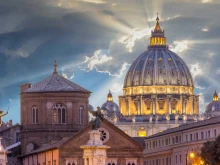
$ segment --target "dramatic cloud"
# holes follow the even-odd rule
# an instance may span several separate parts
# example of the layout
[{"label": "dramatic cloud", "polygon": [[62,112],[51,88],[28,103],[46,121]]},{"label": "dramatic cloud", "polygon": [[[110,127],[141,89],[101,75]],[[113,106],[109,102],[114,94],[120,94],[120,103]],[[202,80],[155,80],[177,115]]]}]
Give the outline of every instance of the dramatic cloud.
[{"label": "dramatic cloud", "polygon": [[123,36],[119,39],[118,38],[118,42],[125,44],[125,47],[129,50],[127,51],[132,52],[132,50],[134,46],[136,41],[142,39],[142,38],[150,35],[151,31],[151,29],[145,29],[141,30],[137,29],[134,29],[130,34]]},{"label": "dramatic cloud", "polygon": [[112,60],[112,57],[108,57],[106,54],[102,54],[101,50],[97,50],[92,57],[90,57],[86,56],[86,58],[84,62],[80,64],[79,68],[86,71],[90,71],[94,69],[94,67],[97,71],[101,71],[102,73],[102,70],[98,69],[100,65],[101,66]]},{"label": "dramatic cloud", "polygon": [[44,40],[40,40],[35,39],[28,41],[24,43],[19,47],[14,50],[8,48],[3,46],[0,46],[0,52],[1,52],[5,54],[10,56],[27,57],[31,54],[34,53],[35,50],[43,43],[44,43]]},{"label": "dramatic cloud", "polygon": [[77,0],[79,1],[91,3],[100,4],[107,3],[105,1],[101,0]]},{"label": "dramatic cloud", "polygon": [[201,0],[202,3],[211,3],[213,1],[211,0]]},{"label": "dramatic cloud", "polygon": [[182,53],[188,49],[190,42],[187,40],[183,40],[179,41],[174,41],[172,45],[170,45],[170,50],[171,50],[178,54],[178,53]]},{"label": "dramatic cloud", "polygon": [[193,77],[194,78],[199,75],[202,75],[203,73],[201,68],[199,64],[200,63],[198,63],[191,65],[190,70],[190,71]]},{"label": "dramatic cloud", "polygon": [[[122,0],[51,0],[47,1],[43,0],[9,0],[5,1],[0,1],[0,61],[1,67],[0,74],[1,78],[0,103],[5,110],[8,106],[8,98],[13,98],[13,104],[11,108],[18,117],[19,115],[19,87],[22,83],[31,82],[36,83],[53,73],[53,61],[57,60],[59,73],[65,77],[87,88],[93,92],[91,96],[90,103],[96,106],[100,105],[107,100],[103,95],[103,90],[112,89],[116,99],[122,88],[123,80],[126,72],[136,57],[146,50],[149,44],[149,39],[151,32],[155,25],[156,12],[159,12],[161,26],[164,31],[167,38],[167,43],[172,51],[176,52],[185,62],[191,71],[194,81],[196,94],[201,94],[201,103],[200,109],[204,111],[205,106],[211,99],[214,90],[220,91],[220,68],[219,64],[220,58],[219,35],[220,23],[218,18],[220,3],[216,0],[198,0],[194,1],[186,0],[175,1],[171,0],[162,1],[142,0],[144,1]],[[13,117],[9,115],[4,118],[5,121]],[[19,123],[19,117],[14,121]]]}]

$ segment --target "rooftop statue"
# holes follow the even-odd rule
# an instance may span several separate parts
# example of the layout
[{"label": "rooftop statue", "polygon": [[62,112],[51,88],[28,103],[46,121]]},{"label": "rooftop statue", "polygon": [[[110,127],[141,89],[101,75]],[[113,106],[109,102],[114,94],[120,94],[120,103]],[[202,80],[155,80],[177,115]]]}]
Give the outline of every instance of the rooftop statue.
[{"label": "rooftop statue", "polygon": [[0,127],[2,124],[2,117],[8,114],[8,111],[4,114],[2,110],[0,110]]},{"label": "rooftop statue", "polygon": [[108,110],[106,108],[102,108],[102,109],[99,107],[98,106],[96,111],[94,111],[90,110],[90,114],[91,112],[94,117],[95,115],[95,119],[94,119],[90,122],[92,122],[92,130],[98,130],[96,129],[100,128],[101,121],[105,120],[104,119],[103,111]]}]

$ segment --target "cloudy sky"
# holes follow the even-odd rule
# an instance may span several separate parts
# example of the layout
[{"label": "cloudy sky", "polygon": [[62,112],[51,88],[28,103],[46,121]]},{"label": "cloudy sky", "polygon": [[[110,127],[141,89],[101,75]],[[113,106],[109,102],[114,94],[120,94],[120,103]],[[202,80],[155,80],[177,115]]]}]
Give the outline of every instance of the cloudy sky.
[{"label": "cloudy sky", "polygon": [[215,89],[220,93],[220,18],[220,0],[122,0],[9,0],[5,1],[1,0],[0,5],[0,108],[5,111],[9,108],[9,115],[3,118],[4,122],[13,119],[14,123],[20,122],[19,111],[19,86],[24,83],[29,82],[36,83],[53,73],[53,61],[57,60],[59,73],[93,92],[90,98],[90,103],[95,107],[104,103],[109,89],[111,89],[114,95],[114,101],[118,102],[117,96],[121,94],[125,74],[133,60],[141,53],[146,50],[149,43],[150,32],[155,24],[156,13],[159,12],[159,16],[161,21],[161,25],[165,32],[170,49],[177,53],[187,64],[193,76],[196,89],[195,93],[200,95],[200,112],[204,111],[206,105],[210,100]]}]

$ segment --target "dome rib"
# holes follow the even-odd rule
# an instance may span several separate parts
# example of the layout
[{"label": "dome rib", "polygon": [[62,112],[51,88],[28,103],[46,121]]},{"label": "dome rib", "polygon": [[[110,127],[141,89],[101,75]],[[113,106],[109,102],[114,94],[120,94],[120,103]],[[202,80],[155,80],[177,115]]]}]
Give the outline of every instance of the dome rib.
[{"label": "dome rib", "polygon": [[193,82],[192,77],[188,68],[184,62],[178,55],[171,51],[166,47],[151,47],[135,59],[127,73],[124,83],[124,88],[128,87],[137,86],[161,85],[167,85],[188,86],[192,86],[193,88]]}]

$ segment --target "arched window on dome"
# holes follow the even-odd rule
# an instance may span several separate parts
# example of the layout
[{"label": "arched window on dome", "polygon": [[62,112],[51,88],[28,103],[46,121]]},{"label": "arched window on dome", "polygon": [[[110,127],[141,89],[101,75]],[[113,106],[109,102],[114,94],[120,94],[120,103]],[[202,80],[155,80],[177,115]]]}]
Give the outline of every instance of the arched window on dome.
[{"label": "arched window on dome", "polygon": [[33,124],[37,124],[38,122],[38,108],[35,104],[32,108],[32,118]]},{"label": "arched window on dome", "polygon": [[84,120],[84,108],[81,104],[81,106],[79,106],[79,113],[78,111],[79,117],[78,116],[79,119],[79,124],[83,124],[84,122],[83,118]]},{"label": "arched window on dome", "polygon": [[53,123],[56,124],[61,124],[66,123],[66,109],[64,105],[59,103],[58,103],[54,105],[53,108]]},{"label": "arched window on dome", "polygon": [[146,100],[145,101],[146,109],[148,110],[152,109],[151,108],[152,101],[148,99]]},{"label": "arched window on dome", "polygon": [[158,101],[159,109],[162,110],[164,109],[165,100],[163,99],[158,99]]}]

